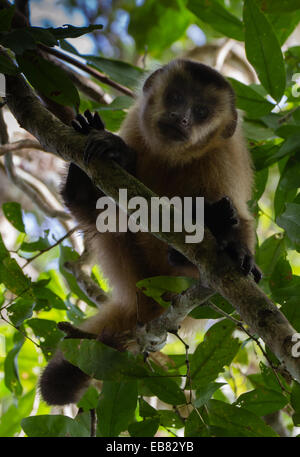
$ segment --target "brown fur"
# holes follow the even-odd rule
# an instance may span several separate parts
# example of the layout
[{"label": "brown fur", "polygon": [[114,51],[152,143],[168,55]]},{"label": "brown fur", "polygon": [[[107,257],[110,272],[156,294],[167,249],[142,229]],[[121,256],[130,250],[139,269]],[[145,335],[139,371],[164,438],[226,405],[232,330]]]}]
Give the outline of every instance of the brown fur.
[{"label": "brown fur", "polygon": [[[204,98],[208,104],[210,96],[217,107],[214,117],[200,127],[194,126],[189,140],[185,143],[166,142],[159,134],[156,127],[157,120],[163,109],[161,100],[172,75],[179,73],[185,75],[189,83],[195,87],[195,82],[186,70],[184,61],[177,60],[152,75],[147,81],[144,87],[144,92],[129,112],[120,130],[120,135],[128,145],[136,151],[137,155],[136,177],[159,196],[203,196],[213,203],[226,195],[230,197],[236,207],[240,220],[242,240],[252,253],[254,249],[254,240],[253,219],[248,210],[247,201],[251,198],[252,178],[252,168],[250,158],[238,125],[234,133],[230,131],[236,120],[236,116],[232,92],[226,87],[216,87],[214,80],[205,86]],[[137,322],[147,322],[162,312],[159,305],[136,290],[136,282],[143,278],[160,275],[187,276],[197,277],[196,267],[173,267],[169,265],[167,255],[167,245],[148,233],[126,234],[98,234],[94,225],[89,227],[89,232],[93,234],[91,241],[91,249],[99,254],[98,262],[113,289],[111,301],[104,304],[98,314],[84,324],[84,328],[99,335],[102,331],[114,333],[134,329]],[[234,135],[226,138],[228,131]]]},{"label": "brown fur", "polygon": [[[158,195],[167,197],[202,196],[212,204],[225,196],[230,197],[237,211],[240,221],[236,236],[250,251],[254,253],[254,240],[253,219],[248,210],[247,203],[251,196],[252,180],[252,170],[251,161],[238,125],[233,92],[226,80],[214,70],[201,64],[188,61],[176,60],[152,74],[145,83],[143,93],[129,112],[120,132],[120,137],[137,153],[135,176]],[[81,329],[94,334],[103,342],[118,349],[134,349],[134,331],[138,323],[144,324],[164,311],[159,305],[136,288],[137,281],[152,276],[165,275],[198,277],[197,269],[191,264],[173,267],[168,263],[168,246],[148,233],[99,233],[96,228],[96,217],[95,202],[101,194],[92,184],[88,177],[75,165],[71,163],[63,194],[66,204],[81,224],[85,235],[88,250],[97,254],[97,260],[112,289],[111,298],[101,305],[98,313],[83,324]],[[39,384],[43,397],[49,404],[63,404],[76,401],[89,382],[89,378],[76,367],[67,362],[58,351],[43,373]],[[174,120],[174,102],[167,102],[168,95],[172,87],[184,94],[184,119],[189,121],[184,128],[184,141],[176,139],[177,131],[167,123]],[[198,108],[207,107],[206,116],[199,115]],[[162,120],[167,122],[166,133],[161,127],[166,125]],[[180,117],[180,128],[184,125]]]}]

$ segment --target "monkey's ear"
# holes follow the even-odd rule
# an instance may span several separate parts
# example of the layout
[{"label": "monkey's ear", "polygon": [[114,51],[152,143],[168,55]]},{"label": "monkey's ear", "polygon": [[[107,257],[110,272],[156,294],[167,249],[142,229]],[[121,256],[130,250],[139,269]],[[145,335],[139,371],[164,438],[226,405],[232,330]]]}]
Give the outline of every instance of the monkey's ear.
[{"label": "monkey's ear", "polygon": [[143,92],[147,92],[151,87],[153,84],[153,83],[157,76],[163,72],[163,68],[159,68],[159,69],[155,71],[148,77],[144,83],[143,88]]},{"label": "monkey's ear", "polygon": [[238,119],[238,115],[236,109],[234,108],[233,107],[231,117],[228,123],[226,123],[226,124],[223,131],[222,132],[222,136],[223,138],[227,138],[231,137],[234,133],[236,129]]}]

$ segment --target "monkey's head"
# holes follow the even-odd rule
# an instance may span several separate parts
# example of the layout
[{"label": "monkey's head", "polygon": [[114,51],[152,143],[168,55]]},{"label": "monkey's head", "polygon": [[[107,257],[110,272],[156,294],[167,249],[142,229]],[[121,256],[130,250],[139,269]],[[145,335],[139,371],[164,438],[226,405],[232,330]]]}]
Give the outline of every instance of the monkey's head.
[{"label": "monkey's head", "polygon": [[141,105],[140,125],[143,136],[153,153],[162,154],[171,162],[186,162],[205,153],[208,145],[215,141],[223,141],[229,138],[234,134],[237,123],[237,113],[235,107],[235,98],[233,90],[230,85],[222,75],[207,65],[188,60],[178,59],[152,73],[144,83]]}]

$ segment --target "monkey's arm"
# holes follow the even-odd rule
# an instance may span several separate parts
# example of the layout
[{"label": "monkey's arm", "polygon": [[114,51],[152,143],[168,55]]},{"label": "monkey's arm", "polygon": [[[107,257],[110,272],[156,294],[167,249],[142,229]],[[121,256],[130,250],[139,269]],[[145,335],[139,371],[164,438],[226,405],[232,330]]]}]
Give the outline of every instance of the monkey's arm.
[{"label": "monkey's arm", "polygon": [[[133,150],[127,146],[123,140],[118,136],[104,130],[104,124],[97,113],[93,114],[86,110],[85,117],[79,114],[72,123],[75,130],[83,134],[89,135],[84,153],[84,160],[88,164],[96,154],[101,156],[105,159],[112,159],[129,172],[134,174],[135,164],[135,154]],[[68,175],[62,191],[62,195],[66,205],[72,211],[76,218],[85,222],[94,223],[98,213],[96,213],[96,203],[99,197],[104,196],[103,192],[94,186],[89,177],[76,165],[71,163],[68,171]]]},{"label": "monkey's arm", "polygon": [[[242,271],[247,275],[252,272],[255,281],[259,282],[263,274],[256,265],[252,254],[247,245],[246,234],[248,229],[246,221],[240,219],[232,202],[228,197],[224,197],[218,201],[213,203],[205,201],[205,224],[217,240],[219,250],[225,250],[229,255],[237,264]],[[189,260],[184,256],[173,248],[169,247],[168,252],[168,259],[170,264],[174,266],[185,266],[190,264]]]}]

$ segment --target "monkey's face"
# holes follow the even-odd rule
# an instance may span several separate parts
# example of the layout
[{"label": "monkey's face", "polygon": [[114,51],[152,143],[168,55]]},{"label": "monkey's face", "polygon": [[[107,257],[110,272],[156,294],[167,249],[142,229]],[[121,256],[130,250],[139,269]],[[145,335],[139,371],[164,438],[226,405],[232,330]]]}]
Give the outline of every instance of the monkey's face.
[{"label": "monkey's face", "polygon": [[166,156],[170,162],[185,162],[204,154],[209,144],[215,141],[227,138],[233,135],[236,125],[237,115],[234,106],[234,96],[231,88],[227,82],[221,75],[211,68],[201,64],[183,60],[178,60],[173,62],[152,74],[145,83],[141,117],[142,129],[146,142],[150,145],[152,152]]}]

